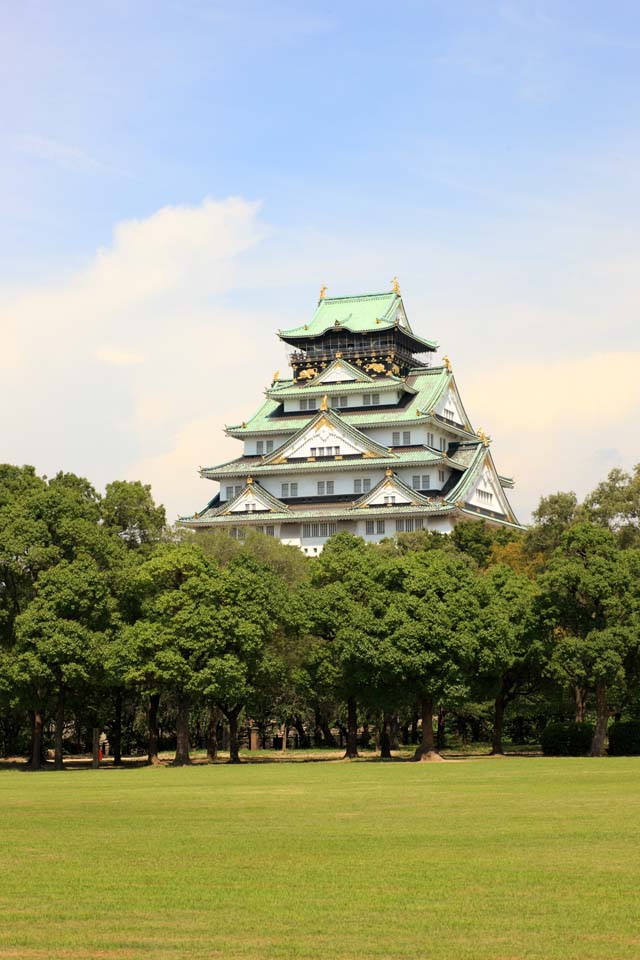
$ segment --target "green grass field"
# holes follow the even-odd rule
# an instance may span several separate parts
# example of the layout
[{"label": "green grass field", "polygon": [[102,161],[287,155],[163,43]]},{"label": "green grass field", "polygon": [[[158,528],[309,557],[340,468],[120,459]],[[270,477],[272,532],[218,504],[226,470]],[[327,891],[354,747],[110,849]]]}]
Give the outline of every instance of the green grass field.
[{"label": "green grass field", "polygon": [[548,958],[639,958],[640,952],[640,759],[508,759],[415,765],[408,763],[312,763],[29,773],[0,772],[0,958],[35,958],[336,958],[435,958],[439,960]]}]

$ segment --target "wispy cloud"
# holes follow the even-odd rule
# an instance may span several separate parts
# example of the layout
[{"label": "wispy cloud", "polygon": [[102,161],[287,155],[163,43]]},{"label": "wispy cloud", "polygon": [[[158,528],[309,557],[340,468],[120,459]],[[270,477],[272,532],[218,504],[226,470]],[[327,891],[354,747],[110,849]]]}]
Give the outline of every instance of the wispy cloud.
[{"label": "wispy cloud", "polygon": [[25,154],[38,159],[52,163],[61,168],[75,173],[98,174],[106,174],[123,177],[132,176],[129,172],[101,161],[80,148],[66,144],[44,137],[29,135],[23,135],[16,138],[16,146]]}]

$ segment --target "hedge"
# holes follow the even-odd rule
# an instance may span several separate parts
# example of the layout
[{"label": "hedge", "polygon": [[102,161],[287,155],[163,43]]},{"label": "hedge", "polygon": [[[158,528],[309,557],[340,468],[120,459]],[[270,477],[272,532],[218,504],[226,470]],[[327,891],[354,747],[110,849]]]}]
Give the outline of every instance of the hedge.
[{"label": "hedge", "polygon": [[564,722],[550,722],[544,729],[541,736],[541,744],[544,755],[561,756],[581,756],[589,753],[594,730],[593,725],[586,723],[577,723],[572,721]]}]

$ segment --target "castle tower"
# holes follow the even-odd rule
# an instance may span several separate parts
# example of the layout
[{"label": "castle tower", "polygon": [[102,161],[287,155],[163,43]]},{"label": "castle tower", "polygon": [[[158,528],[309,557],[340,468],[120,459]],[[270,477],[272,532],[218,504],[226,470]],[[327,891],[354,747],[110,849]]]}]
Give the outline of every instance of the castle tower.
[{"label": "castle tower", "polygon": [[266,400],[250,419],[225,431],[243,443],[243,453],[233,461],[200,470],[203,477],[220,483],[219,491],[201,512],[178,521],[192,529],[221,528],[242,540],[251,528],[298,546],[309,555],[318,554],[329,536],[344,530],[374,542],[398,533],[424,529],[448,533],[462,519],[483,519],[493,526],[520,527],[504,492],[514,481],[497,474],[490,449],[490,438],[481,430],[475,432],[462,403],[449,360],[433,366],[428,363],[438,344],[415,335],[409,323],[396,279],[391,292],[329,299],[322,289],[314,316],[308,324],[278,333],[291,348],[292,378],[281,381],[276,373],[266,393]]}]

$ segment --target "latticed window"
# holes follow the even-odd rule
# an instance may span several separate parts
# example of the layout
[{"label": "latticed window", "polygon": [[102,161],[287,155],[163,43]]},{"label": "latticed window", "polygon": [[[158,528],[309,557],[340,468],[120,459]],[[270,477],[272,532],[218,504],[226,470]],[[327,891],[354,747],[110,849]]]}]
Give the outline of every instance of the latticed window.
[{"label": "latticed window", "polygon": [[392,445],[395,446],[399,446],[400,444],[400,433],[399,431],[396,431],[392,432]]},{"label": "latticed window", "polygon": [[320,537],[325,538],[335,534],[337,530],[337,522],[312,522],[312,523],[303,523],[303,539],[316,538]]},{"label": "latticed window", "polygon": [[325,493],[325,482],[323,481],[318,481],[317,484],[317,495],[322,497]]},{"label": "latticed window", "polygon": [[454,421],[454,411],[446,408],[444,410],[444,418],[452,422]]},{"label": "latticed window", "polygon": [[374,529],[375,525],[373,520],[367,520],[366,523],[366,534],[369,535],[373,535],[374,533]]},{"label": "latticed window", "polygon": [[404,431],[402,435],[403,440],[402,438],[403,445],[410,445],[411,443],[411,435],[410,431]]},{"label": "latticed window", "polygon": [[266,452],[269,453],[273,451],[274,441],[272,440],[267,440],[266,443]]},{"label": "latticed window", "polygon": [[410,517],[406,518],[398,518],[396,521],[396,532],[399,533],[403,532],[408,533],[412,532],[415,530],[422,530],[424,526],[424,522],[422,518],[413,518]]},{"label": "latticed window", "polygon": [[443,470],[438,470],[438,478],[440,483],[444,483],[445,481],[445,471]]},{"label": "latticed window", "polygon": [[384,534],[385,532],[385,520],[380,520],[380,519],[376,521],[376,533],[379,534]]},{"label": "latticed window", "polygon": [[281,486],[281,498],[285,498],[289,496],[289,484],[287,483],[282,483]]},{"label": "latticed window", "polygon": [[290,485],[290,495],[293,499],[294,498],[298,496],[298,483],[293,481]]},{"label": "latticed window", "polygon": [[258,454],[263,454],[264,450],[264,441],[259,441],[258,440],[256,449]]},{"label": "latticed window", "polygon": [[265,532],[267,536],[269,536],[273,537],[275,534],[275,529],[273,525],[267,525],[265,528]]}]

